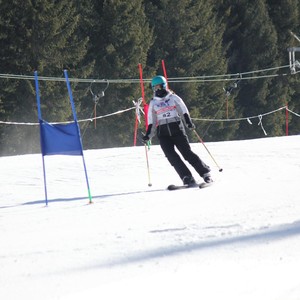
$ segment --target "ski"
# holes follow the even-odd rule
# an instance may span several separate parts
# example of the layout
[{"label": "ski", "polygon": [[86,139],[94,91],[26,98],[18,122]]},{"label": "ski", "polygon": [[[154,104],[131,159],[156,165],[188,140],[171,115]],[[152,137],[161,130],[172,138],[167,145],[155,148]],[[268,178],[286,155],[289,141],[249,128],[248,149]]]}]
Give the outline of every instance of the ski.
[{"label": "ski", "polygon": [[183,185],[176,185],[172,184],[168,186],[167,189],[171,191],[174,190],[184,189],[189,188],[194,188],[199,186],[197,185],[193,186]]},{"label": "ski", "polygon": [[202,183],[191,186],[187,185],[176,185],[172,184],[167,187],[167,189],[171,191],[176,190],[192,188],[200,188],[200,189],[208,187],[212,185],[212,181],[211,183],[202,182]]},{"label": "ski", "polygon": [[213,181],[208,183],[204,182],[200,183],[199,186],[200,189],[208,187],[212,185],[213,183]]}]

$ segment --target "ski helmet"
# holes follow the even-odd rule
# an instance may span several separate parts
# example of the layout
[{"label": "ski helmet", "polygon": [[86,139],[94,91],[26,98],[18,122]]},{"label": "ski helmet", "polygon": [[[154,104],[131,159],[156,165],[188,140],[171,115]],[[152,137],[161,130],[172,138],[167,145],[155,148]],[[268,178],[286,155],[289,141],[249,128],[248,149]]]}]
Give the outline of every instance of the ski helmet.
[{"label": "ski helmet", "polygon": [[161,76],[155,76],[154,78],[153,76],[151,83],[152,88],[153,90],[155,86],[158,85],[162,85],[163,89],[166,89],[167,85],[167,82],[165,77]]}]

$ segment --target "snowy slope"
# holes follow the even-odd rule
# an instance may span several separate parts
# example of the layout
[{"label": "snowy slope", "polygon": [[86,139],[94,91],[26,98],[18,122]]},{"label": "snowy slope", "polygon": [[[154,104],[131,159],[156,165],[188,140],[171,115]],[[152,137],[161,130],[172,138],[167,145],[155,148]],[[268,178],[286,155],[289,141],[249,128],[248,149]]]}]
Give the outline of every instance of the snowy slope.
[{"label": "snowy slope", "polygon": [[212,167],[215,183],[211,188],[183,190],[170,192],[164,189],[171,183],[179,184],[180,180],[163,155],[159,146],[152,146],[149,152],[150,171],[152,187],[148,187],[148,178],[144,147],[135,147],[85,151],[85,157],[94,204],[89,204],[81,156],[45,156],[49,204],[45,206],[43,181],[42,158],[40,154],[0,158],[0,226],[1,236],[0,259],[0,299],[198,299],[281,300],[300,299],[300,281],[299,277],[300,259],[300,136],[293,136],[242,141],[207,143],[208,148],[224,170],[221,174],[201,144],[192,144],[192,148]]}]

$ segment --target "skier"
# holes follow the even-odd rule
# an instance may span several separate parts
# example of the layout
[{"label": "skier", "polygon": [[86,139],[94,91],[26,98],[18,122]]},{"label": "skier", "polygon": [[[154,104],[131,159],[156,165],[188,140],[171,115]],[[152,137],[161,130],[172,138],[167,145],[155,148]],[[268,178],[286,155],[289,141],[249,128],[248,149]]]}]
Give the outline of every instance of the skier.
[{"label": "skier", "polygon": [[148,113],[148,126],[146,134],[142,137],[144,143],[147,143],[156,133],[163,151],[169,162],[175,169],[179,176],[182,180],[184,185],[193,186],[197,184],[191,172],[175,150],[175,146],[182,155],[184,159],[191,164],[199,175],[203,178],[206,183],[211,183],[212,179],[210,173],[210,167],[205,164],[191,149],[183,124],[193,131],[195,127],[190,117],[189,112],[185,104],[181,98],[173,92],[167,88],[167,82],[164,76],[154,76],[151,83],[154,95],[150,102]]}]

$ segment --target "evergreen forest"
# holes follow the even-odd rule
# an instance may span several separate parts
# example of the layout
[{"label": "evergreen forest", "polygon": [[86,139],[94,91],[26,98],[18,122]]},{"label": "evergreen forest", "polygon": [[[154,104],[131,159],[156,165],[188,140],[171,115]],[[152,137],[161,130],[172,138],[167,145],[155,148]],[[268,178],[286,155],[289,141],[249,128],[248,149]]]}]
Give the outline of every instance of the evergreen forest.
[{"label": "evergreen forest", "polygon": [[[133,146],[136,115],[135,103],[142,97],[138,65],[142,65],[146,102],[151,101],[150,79],[156,75],[165,75],[161,62],[165,64],[169,87],[183,99],[189,109],[198,133],[207,142],[258,138],[268,136],[282,136],[286,134],[288,117],[288,134],[293,135],[300,133],[300,86],[298,61],[295,69],[290,69],[289,48],[300,48],[300,0],[96,0],[95,0],[0,0],[0,156],[40,152],[40,141],[34,76],[34,71],[38,71],[43,119],[50,123],[70,121],[73,117],[63,73],[67,69],[70,78],[84,149]],[[140,136],[145,130],[144,118],[141,111],[141,122],[138,129],[137,145],[141,145]],[[196,142],[198,138],[188,131],[190,142]],[[295,51],[295,57],[300,59],[300,52]],[[151,143],[158,143],[155,137]]]}]

